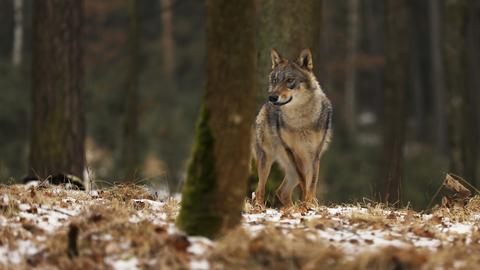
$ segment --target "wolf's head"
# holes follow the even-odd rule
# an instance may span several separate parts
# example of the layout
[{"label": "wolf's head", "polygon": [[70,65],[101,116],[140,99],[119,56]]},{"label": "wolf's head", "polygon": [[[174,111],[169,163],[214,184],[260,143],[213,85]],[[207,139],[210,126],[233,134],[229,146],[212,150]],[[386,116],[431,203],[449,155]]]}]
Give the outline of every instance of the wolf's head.
[{"label": "wolf's head", "polygon": [[297,59],[292,61],[284,58],[274,49],[272,49],[271,54],[272,66],[272,70],[269,77],[269,101],[273,104],[279,106],[285,105],[289,103],[294,104],[294,103],[301,104],[311,97],[315,88],[316,80],[313,71],[312,53],[309,49],[302,50]]}]

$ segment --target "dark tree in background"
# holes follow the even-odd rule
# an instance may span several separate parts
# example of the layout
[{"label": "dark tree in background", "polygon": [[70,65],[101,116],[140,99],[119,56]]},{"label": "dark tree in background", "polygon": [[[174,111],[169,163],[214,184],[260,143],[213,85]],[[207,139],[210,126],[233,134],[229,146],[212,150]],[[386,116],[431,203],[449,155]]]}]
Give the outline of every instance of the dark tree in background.
[{"label": "dark tree in background", "polygon": [[271,61],[270,54],[271,48],[276,48],[284,57],[293,59],[303,48],[310,48],[313,54],[315,66],[315,73],[318,74],[318,67],[321,62],[319,58],[321,15],[322,0],[304,0],[300,1],[278,0],[262,0],[259,6],[260,11],[259,18],[259,58],[258,62],[259,72],[258,83],[260,91],[262,97],[266,96],[268,85],[268,75],[271,70]]},{"label": "dark tree in background", "polygon": [[356,110],[355,106],[356,102],[356,64],[358,41],[359,4],[360,0],[348,0],[348,29],[347,36],[348,34],[346,53],[346,67],[345,90],[345,115],[346,125],[351,136],[354,137],[356,126]]},{"label": "dark tree in background", "polygon": [[440,1],[436,0],[429,0],[429,12],[431,37],[430,42],[431,64],[431,70],[430,75],[432,85],[432,89],[434,92],[433,98],[434,120],[433,137],[435,141],[435,144],[439,152],[445,152],[446,148],[446,133],[445,90],[444,70],[442,48],[442,37],[441,13],[442,7]]},{"label": "dark tree in background", "polygon": [[403,150],[405,138],[405,102],[407,82],[408,66],[408,49],[409,45],[408,40],[408,0],[388,0],[386,3],[386,24],[385,57],[386,61],[385,74],[383,114],[382,145],[382,156],[380,168],[381,173],[377,183],[381,201],[393,203],[400,201],[404,174],[404,161]]},{"label": "dark tree in background", "polygon": [[254,0],[242,1],[218,0],[207,0],[207,72],[206,91],[197,127],[192,158],[182,196],[182,207],[176,223],[189,234],[213,237],[239,224],[247,186],[247,179],[249,172],[251,131],[255,110],[256,83],[255,8]]},{"label": "dark tree in background", "polygon": [[19,67],[22,61],[23,39],[23,31],[24,27],[23,16],[23,0],[14,0],[13,4],[14,10],[13,9],[14,15],[14,26],[13,30],[14,34],[12,48],[12,65],[15,67]]},{"label": "dark tree in background", "polygon": [[128,61],[126,81],[125,110],[124,116],[123,151],[121,157],[121,165],[124,172],[124,176],[127,181],[133,180],[137,175],[139,167],[138,135],[139,91],[138,89],[139,85],[139,16],[138,12],[139,8],[139,0],[129,0],[129,8],[128,12],[129,16],[129,24],[127,41],[128,51]]},{"label": "dark tree in background", "polygon": [[[314,59],[314,71],[316,75],[322,62],[319,58],[320,44],[321,16],[322,0],[304,0],[300,1],[278,0],[264,0],[259,2],[259,21],[258,72],[258,95],[261,103],[265,103],[268,87],[268,76],[271,70],[271,58],[270,53],[272,48],[276,48],[283,57],[293,59],[305,48],[311,48]],[[275,191],[282,181],[284,174],[276,163],[272,168],[267,184],[265,197],[267,202],[271,202],[274,198]],[[324,187],[323,179],[319,178],[319,185]],[[325,189],[321,187],[317,189],[321,194]],[[255,184],[258,182],[255,177]]]},{"label": "dark tree in background", "polygon": [[44,178],[52,174],[60,173],[69,174],[82,178],[84,169],[85,157],[84,141],[85,137],[85,123],[82,86],[83,75],[82,48],[83,0],[43,0],[34,2],[33,35],[32,45],[33,43],[32,119],[29,165],[30,175]]},{"label": "dark tree in background", "polygon": [[445,1],[444,14],[445,23],[444,28],[444,54],[446,74],[447,90],[448,138],[450,162],[450,170],[455,173],[474,183],[476,179],[477,153],[477,144],[475,115],[474,104],[474,98],[468,86],[467,65],[467,43],[466,45],[468,0],[451,0]]}]

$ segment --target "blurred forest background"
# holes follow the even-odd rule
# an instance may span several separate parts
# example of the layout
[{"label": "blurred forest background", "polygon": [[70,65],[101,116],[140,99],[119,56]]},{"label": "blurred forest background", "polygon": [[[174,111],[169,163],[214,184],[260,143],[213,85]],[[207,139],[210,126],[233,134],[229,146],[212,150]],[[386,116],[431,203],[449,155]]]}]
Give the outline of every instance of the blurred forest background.
[{"label": "blurred forest background", "polygon": [[[333,143],[322,159],[321,172],[325,202],[350,202],[375,197],[375,186],[381,177],[386,155],[383,140],[391,132],[403,138],[398,146],[406,161],[402,164],[404,199],[417,208],[426,206],[443,179],[443,174],[452,171],[479,187],[478,164],[480,113],[480,18],[480,1],[399,0],[392,6],[405,12],[391,15],[392,5],[388,6],[385,1],[363,0],[284,1],[258,0],[256,6],[258,70],[257,77],[258,82],[257,109],[265,101],[270,49],[274,46],[288,57],[295,57],[304,39],[310,39],[316,73],[322,87],[334,105],[334,132]],[[206,18],[205,2],[197,0],[85,0],[83,11],[83,88],[85,100],[86,138],[85,142],[88,177],[100,185],[131,181],[178,193],[185,177],[201,101],[205,86]],[[35,46],[34,0],[0,0],[0,179],[2,183],[20,182],[29,172],[29,147],[32,136],[32,106],[35,72],[32,56]],[[399,49],[398,66],[408,66],[406,74],[385,71],[392,40]],[[400,86],[400,97],[390,96],[385,85],[391,83]],[[399,30],[392,36],[385,27],[391,23]],[[47,61],[42,67],[54,67],[56,63]],[[134,170],[127,170],[127,164],[137,164]],[[453,55],[449,51],[450,47],[456,48]],[[456,4],[450,9],[449,2]]]}]

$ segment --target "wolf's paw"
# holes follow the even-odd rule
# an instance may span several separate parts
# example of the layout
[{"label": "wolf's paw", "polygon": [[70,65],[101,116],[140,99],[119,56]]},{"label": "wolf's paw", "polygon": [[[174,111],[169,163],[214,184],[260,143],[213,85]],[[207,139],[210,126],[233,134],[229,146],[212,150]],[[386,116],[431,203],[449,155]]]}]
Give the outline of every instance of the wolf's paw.
[{"label": "wolf's paw", "polygon": [[259,196],[255,193],[257,192],[252,192],[252,203],[253,207],[257,209],[258,210],[265,210],[265,207],[264,200],[263,196]]},{"label": "wolf's paw", "polygon": [[312,198],[306,199],[303,203],[306,208],[314,210],[315,209],[319,207],[319,203],[317,199],[314,197]]},{"label": "wolf's paw", "polygon": [[253,201],[253,206],[255,210],[263,212],[266,209],[265,204],[263,200],[259,200],[257,199]]}]

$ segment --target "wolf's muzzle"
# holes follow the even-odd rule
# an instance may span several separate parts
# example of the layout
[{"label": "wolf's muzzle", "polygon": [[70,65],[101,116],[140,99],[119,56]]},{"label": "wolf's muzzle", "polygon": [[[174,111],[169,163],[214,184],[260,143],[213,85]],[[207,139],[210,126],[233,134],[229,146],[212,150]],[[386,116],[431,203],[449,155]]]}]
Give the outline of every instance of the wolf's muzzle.
[{"label": "wolf's muzzle", "polygon": [[277,106],[281,106],[286,104],[290,102],[290,100],[291,102],[293,98],[291,95],[288,100],[281,102],[283,101],[278,101],[278,97],[277,95],[275,101],[272,101],[272,99],[270,99],[272,96],[270,96],[269,99],[270,102],[275,105]]}]

